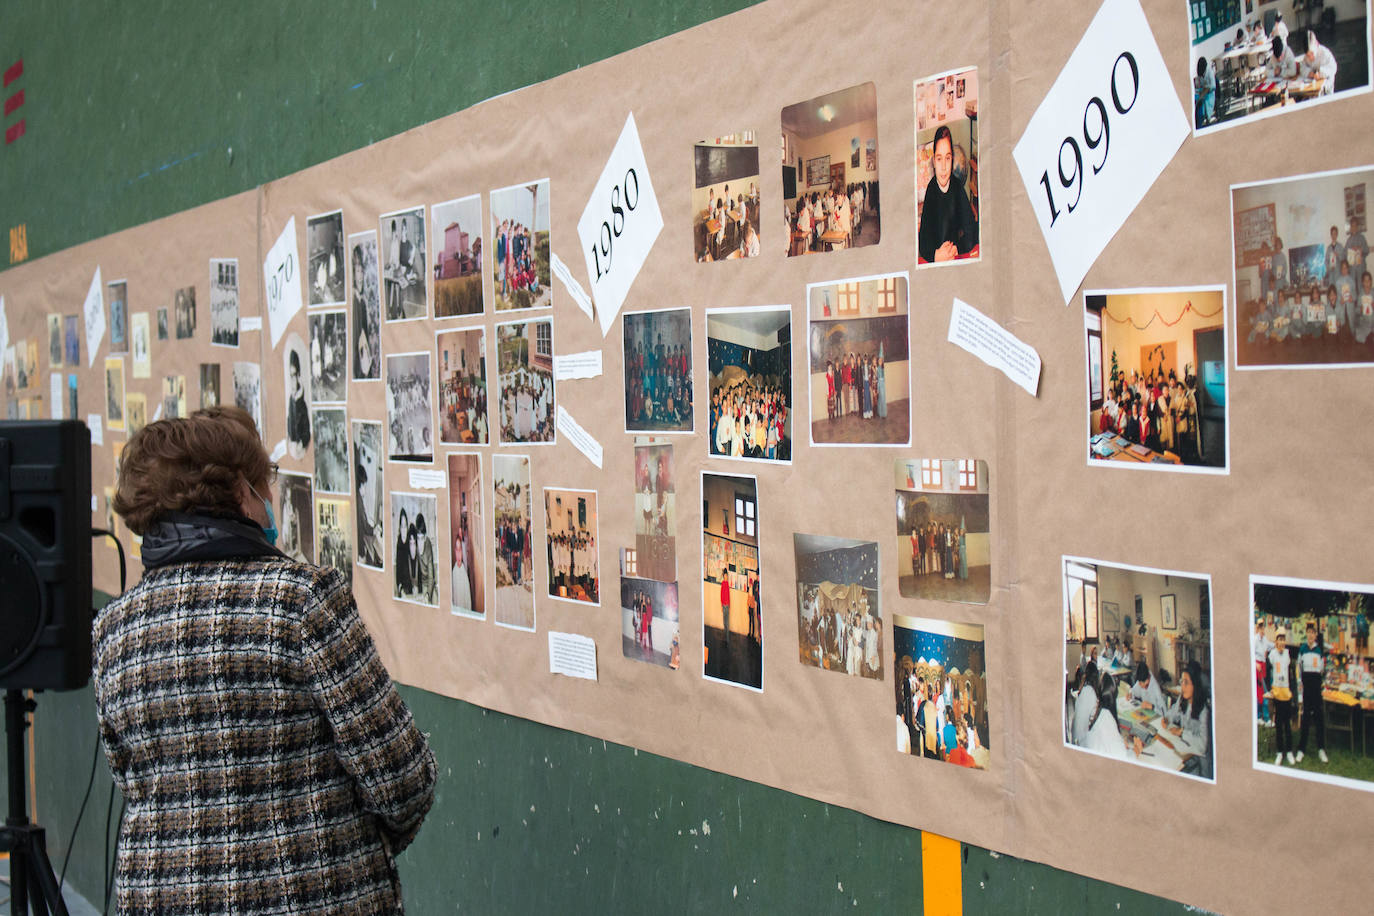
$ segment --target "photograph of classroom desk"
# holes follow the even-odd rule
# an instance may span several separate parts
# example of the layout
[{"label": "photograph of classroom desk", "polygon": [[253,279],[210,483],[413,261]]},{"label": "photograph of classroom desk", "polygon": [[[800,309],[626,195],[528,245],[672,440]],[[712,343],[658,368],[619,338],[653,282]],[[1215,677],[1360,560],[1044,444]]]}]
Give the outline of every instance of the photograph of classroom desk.
[{"label": "photograph of classroom desk", "polygon": [[[767,653],[762,694],[702,681],[697,492],[681,488],[682,669],[674,671],[617,658],[615,615],[581,616],[541,599],[533,635],[457,617],[441,611],[395,606],[383,572],[354,567],[358,598],[388,666],[454,777],[445,777],[443,801],[399,866],[413,910],[426,913],[460,901],[487,912],[549,905],[551,881],[529,879],[530,855],[547,862],[579,905],[614,912],[661,893],[689,912],[727,906],[735,885],[755,908],[808,911],[842,880],[849,909],[916,908],[918,828],[970,843],[964,895],[993,911],[1048,905],[1009,857],[1029,857],[1057,869],[1067,909],[1161,911],[1173,900],[1225,912],[1281,912],[1302,904],[1303,887],[1319,885],[1333,910],[1360,911],[1366,890],[1340,859],[1298,846],[1284,854],[1306,880],[1256,889],[1252,869],[1270,853],[1272,812],[1252,802],[1281,790],[1285,805],[1323,813],[1322,843],[1346,849],[1365,841],[1372,796],[1254,771],[1249,765],[1244,582],[1250,570],[1273,561],[1355,582],[1368,562],[1359,551],[1322,548],[1366,542],[1374,498],[1360,482],[1372,437],[1353,420],[1374,411],[1374,392],[1352,372],[1248,373],[1234,385],[1235,468],[1220,478],[1106,473],[1083,461],[1082,315],[1056,301],[1056,280],[1019,189],[984,203],[988,258],[978,265],[922,273],[911,283],[909,389],[913,448],[800,449],[789,468],[758,468]],[[790,302],[798,329],[806,283],[910,269],[915,240],[911,82],[932,69],[912,62],[945,53],[987,75],[980,122],[991,142],[981,158],[992,175],[1014,175],[1009,148],[1089,24],[1096,6],[1057,0],[1030,17],[1001,1],[972,7],[938,2],[929,15],[960,23],[954,40],[935,36],[900,3],[878,0],[832,36],[828,54],[814,54],[815,29],[834,5],[763,3],[640,47],[687,24],[667,11],[625,21],[623,47],[587,5],[584,27],[534,10],[521,54],[510,55],[510,25],[473,8],[460,34],[447,5],[421,2],[441,39],[504,47],[496,72],[438,54],[406,67],[413,29],[313,5],[266,14],[303,56],[196,40],[208,29],[238,29],[194,8],[149,27],[147,19],[94,9],[55,31],[51,10],[17,8],[13,34],[29,58],[25,79],[50,78],[51,116],[6,148],[6,229],[27,224],[27,253],[0,276],[12,342],[41,339],[46,313],[76,313],[98,263],[106,278],[128,277],[132,314],[168,307],[175,290],[205,283],[210,258],[237,258],[242,317],[263,319],[262,249],[294,215],[301,249],[308,215],[342,208],[345,234],[376,227],[379,214],[481,192],[549,175],[553,245],[585,283],[575,224],[627,111],[634,110],[666,222],[629,299],[693,308]],[[996,567],[989,606],[963,612],[986,627],[994,757],[987,771],[917,765],[892,750],[892,683],[842,678],[795,661],[795,594],[786,536],[809,529],[890,541],[892,458],[925,453],[986,456],[997,482],[990,501]],[[1218,777],[1215,786],[1069,751],[1058,737],[1062,636],[1047,616],[1060,602],[1059,559],[1066,551],[1214,574]],[[1228,184],[1367,163],[1372,97],[1362,94],[1247,129],[1187,141],[1089,273],[1088,283],[1227,282],[1231,262]],[[782,106],[872,78],[877,87],[889,219],[881,243],[787,263],[776,148]],[[531,452],[533,485],[598,489],[606,549],[632,544],[631,502],[615,489],[630,476],[631,443],[621,428],[622,358],[556,283],[551,311],[556,355],[604,349],[604,377],[559,384],[558,399],[606,448],[600,471],[565,441],[539,449],[480,448],[488,478],[492,455]],[[765,265],[701,269],[686,260],[693,244],[687,147],[710,129],[748,120],[761,130]],[[1100,836],[1062,826],[1087,821],[1125,780],[1166,802],[1177,835],[1196,837],[1196,852],[1176,866],[1101,854]],[[91,746],[89,691],[41,700],[42,818],[55,830],[74,821]],[[1035,347],[1047,367],[1036,398],[943,341],[952,296],[974,303]],[[154,340],[152,379],[127,381],[135,394],[156,394],[167,374],[196,379],[200,363],[260,363],[264,391],[282,391],[285,371],[268,329],[244,331],[236,354],[212,351],[204,321],[190,340]],[[603,677],[595,685],[548,674],[547,631],[576,631],[597,641]],[[681,77],[708,59],[732,75],[734,53],[747,55],[747,88],[719,119]],[[1145,9],[1181,98],[1188,94],[1182,3],[1146,0]],[[194,66],[217,68],[264,118],[236,121],[183,76]],[[435,349],[433,322],[382,328],[381,355]],[[102,409],[105,342],[78,375],[83,416]],[[68,882],[100,887],[100,843],[78,836]],[[349,385],[349,418],[386,421],[380,385]],[[698,437],[681,439],[678,479],[721,468]],[[113,481],[113,444],[128,437],[109,433],[93,454],[97,504]],[[119,586],[114,550],[96,545],[96,580],[106,594]],[[115,95],[133,74],[114,48],[140,47],[141,96]],[[279,395],[263,401],[268,445],[282,437],[286,408]],[[882,553],[884,602],[900,602],[890,548]],[[835,853],[838,834],[857,836],[872,857]],[[387,465],[386,490],[406,487],[408,468]],[[728,8],[688,0],[703,21]],[[491,314],[462,322],[495,333]],[[682,855],[683,842],[701,845],[703,862]],[[637,854],[617,858],[621,829]],[[100,156],[75,136],[101,136]],[[140,126],[182,122],[174,135]]]}]

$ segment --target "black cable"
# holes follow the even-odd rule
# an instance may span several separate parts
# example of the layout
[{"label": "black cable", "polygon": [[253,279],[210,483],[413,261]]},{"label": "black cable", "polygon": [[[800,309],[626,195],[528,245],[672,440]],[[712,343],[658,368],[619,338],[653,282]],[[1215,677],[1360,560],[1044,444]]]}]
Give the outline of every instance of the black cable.
[{"label": "black cable", "polygon": [[[117,872],[117,868],[111,868],[106,884],[104,906],[102,910],[102,916],[108,913]],[[119,832],[121,831],[127,804],[125,800],[121,798],[120,812],[116,825],[115,855],[117,856],[119,841]],[[113,799],[113,785],[111,797]],[[108,823],[107,825],[107,837],[108,835]]]},{"label": "black cable", "polygon": [[59,878],[58,891],[58,897],[61,898],[65,880],[65,874],[76,842],[76,838],[93,786],[96,769],[100,754],[100,739],[99,734],[97,730],[88,782],[74,825],[69,835],[69,839]]},{"label": "black cable", "polygon": [[110,844],[109,840],[115,790],[115,786],[112,780],[108,797],[104,836],[104,845],[102,886],[105,890],[104,897],[104,909],[108,910],[110,894],[111,881],[110,877],[111,867]]},{"label": "black cable", "polygon": [[91,532],[91,537],[109,537],[114,543],[118,552],[120,576],[120,591],[121,595],[125,591],[127,578],[125,552],[122,544],[117,536],[111,531],[107,529],[93,528]]}]

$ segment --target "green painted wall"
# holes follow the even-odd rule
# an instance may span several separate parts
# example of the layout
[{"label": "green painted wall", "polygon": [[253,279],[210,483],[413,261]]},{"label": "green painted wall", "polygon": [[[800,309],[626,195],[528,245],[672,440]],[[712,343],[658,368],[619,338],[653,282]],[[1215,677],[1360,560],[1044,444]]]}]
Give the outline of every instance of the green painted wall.
[{"label": "green painted wall", "polygon": [[[0,70],[23,57],[25,104],[6,124],[25,117],[26,136],[0,149],[0,231],[25,223],[32,258],[255,186],[512,89],[551,77],[751,4],[746,0],[684,0],[675,4],[410,2],[405,4],[351,0],[206,4],[0,0]],[[402,692],[434,744],[443,773],[435,809],[401,866],[410,912],[589,912],[706,911],[728,906],[765,912],[917,912],[921,899],[920,832],[664,758],[495,713],[413,688]],[[966,846],[963,882],[967,912],[1023,913],[1093,911],[1156,913],[1179,908],[1164,901]],[[58,867],[66,854],[91,767],[96,735],[91,691],[41,695],[36,723],[39,816]],[[101,760],[83,822],[76,836],[67,879],[90,899],[100,899],[110,781]]]}]

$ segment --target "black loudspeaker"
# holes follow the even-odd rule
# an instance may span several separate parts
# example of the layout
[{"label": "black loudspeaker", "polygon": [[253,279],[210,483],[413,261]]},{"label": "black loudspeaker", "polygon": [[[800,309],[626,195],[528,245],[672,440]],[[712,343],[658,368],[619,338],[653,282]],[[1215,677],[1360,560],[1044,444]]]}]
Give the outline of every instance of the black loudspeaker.
[{"label": "black loudspeaker", "polygon": [[0,688],[75,690],[88,682],[91,668],[92,556],[90,432],[81,421],[0,422]]}]

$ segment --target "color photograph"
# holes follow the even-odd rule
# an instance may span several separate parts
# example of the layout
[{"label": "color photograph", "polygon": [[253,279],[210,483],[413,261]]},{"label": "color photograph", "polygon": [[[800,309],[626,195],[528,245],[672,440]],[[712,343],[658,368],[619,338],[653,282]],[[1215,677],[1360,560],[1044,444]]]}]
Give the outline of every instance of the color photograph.
[{"label": "color photograph", "polygon": [[701,472],[703,523],[702,527],[703,675],[707,678],[755,690],[762,690],[763,667],[757,483],[754,477]]},{"label": "color photograph", "polygon": [[1195,136],[1370,91],[1369,0],[1325,3],[1300,0],[1264,0],[1260,3],[1216,2],[1187,2],[1190,46],[1189,71],[1193,87],[1193,127]]},{"label": "color photograph", "polygon": [[[131,437],[144,427],[148,421],[147,404],[146,396],[140,393],[131,393],[126,393],[125,414],[126,424],[128,435]],[[73,411],[71,415],[74,419],[78,415]]]},{"label": "color photograph", "polygon": [[551,444],[555,442],[555,385],[552,372],[553,356],[553,326],[550,317],[537,320],[519,321],[496,325],[496,341],[498,360],[498,387],[497,398],[501,445],[516,443]]},{"label": "color photograph", "polygon": [[970,68],[937,74],[914,82],[916,163],[915,167],[917,247],[917,266],[976,261],[980,259],[980,212],[978,168],[979,106],[977,69]]},{"label": "color photograph", "polygon": [[544,179],[490,191],[490,215],[491,235],[487,246],[492,256],[492,282],[495,311],[548,307],[552,305],[550,246],[550,181]]},{"label": "color photograph", "polygon": [[353,464],[357,535],[357,564],[372,569],[381,570],[384,566],[385,547],[383,503],[383,443],[381,422],[352,420]]},{"label": "color photograph", "polygon": [[693,432],[694,426],[692,373],[691,309],[683,308],[640,312],[627,312],[622,315],[625,406],[625,428],[627,432]]},{"label": "color photograph", "polygon": [[345,268],[343,220],[341,209],[328,213],[307,218],[307,266],[308,307],[344,305],[345,286],[344,273]]},{"label": "color photograph", "polygon": [[1065,556],[1062,561],[1065,646],[1065,676],[1063,734],[1066,747],[1208,781],[1215,779],[1214,712],[1212,694],[1211,580],[1210,575],[1157,569]]},{"label": "color photograph", "polygon": [[596,491],[546,488],[544,490],[546,564],[549,596],[555,599],[600,606],[598,527]]},{"label": "color photograph", "polygon": [[315,539],[311,475],[281,471],[277,483],[278,499],[279,549],[289,557],[303,563],[315,564]]},{"label": "color photograph", "polygon": [[634,441],[635,483],[635,543],[627,560],[631,568],[630,575],[666,582],[676,582],[676,544],[677,514],[672,441],[662,437],[639,436]]},{"label": "color photograph", "polygon": [[184,375],[172,375],[163,377],[161,402],[163,408],[162,417],[166,419],[182,418],[188,416],[186,389],[186,380]]},{"label": "color photograph", "polygon": [[[64,320],[64,351],[65,363],[70,367],[81,367],[81,332],[80,315],[65,315]],[[145,333],[148,327],[147,313],[140,313],[133,316],[133,328],[137,328],[139,315],[142,315]],[[138,358],[137,351],[134,359]]]},{"label": "color photograph", "polygon": [[486,617],[486,575],[484,534],[487,516],[484,510],[484,486],[481,455],[473,453],[450,453],[447,458],[450,552],[450,609],[453,614],[481,619]]},{"label": "color photograph", "polygon": [[485,329],[477,327],[461,330],[437,332],[439,411],[440,442],[446,444],[485,445],[489,443]]},{"label": "color photograph", "polygon": [[529,456],[497,454],[493,458],[494,526],[496,596],[494,619],[498,625],[530,631],[535,629],[535,605],[533,592],[532,549],[532,502],[530,464]]},{"label": "color photograph", "polygon": [[864,444],[905,446],[910,442],[908,279],[905,273],[807,285],[808,325],[810,436],[812,445]]},{"label": "color photograph", "polygon": [[114,354],[127,353],[129,345],[127,281],[121,280],[107,283],[107,298],[109,314],[109,353]]},{"label": "color photograph", "polygon": [[[105,423],[107,430],[123,431],[125,427],[124,419],[125,387],[124,361],[122,357],[106,357],[105,363],[106,414]],[[25,387],[22,377],[20,387]],[[36,384],[36,377],[30,385]],[[39,419],[35,416],[29,419]]]},{"label": "color photograph", "polygon": [[710,395],[710,452],[712,456],[784,462],[792,458],[792,415],[791,306],[764,306],[752,308],[707,309],[706,316],[707,346]]},{"label": "color photograph", "polygon": [[1374,284],[1367,261],[1370,249],[1366,236],[1366,197],[1374,167],[1365,167],[1231,186],[1236,314],[1236,360],[1238,369],[1283,368],[1347,368],[1374,364]]},{"label": "color photograph", "polygon": [[239,346],[239,311],[238,266],[237,259],[210,259],[209,264],[209,301],[211,313],[211,341],[213,345],[235,347]]},{"label": "color photograph", "polygon": [[389,431],[389,460],[429,464],[433,461],[433,451],[431,379],[431,356],[429,352],[413,352],[386,356],[386,402]]},{"label": "color photograph", "polygon": [[380,379],[381,355],[380,332],[381,319],[377,235],[376,231],[368,231],[349,236],[351,276],[352,316],[352,377],[354,381],[375,381]]},{"label": "color photograph", "polygon": [[620,583],[620,601],[622,613],[622,653],[625,658],[645,662],[672,669],[680,667],[680,647],[678,589],[676,582],[667,582],[633,577],[622,571]]},{"label": "color photograph", "polygon": [[987,769],[991,764],[984,626],[976,624],[894,615],[894,655],[897,749],[901,753],[970,768]]},{"label": "color photograph", "polygon": [[[880,236],[879,184],[877,165],[877,95],[874,83],[869,82],[785,107],[781,111],[782,184],[789,231],[787,254],[793,256],[878,244]],[[862,163],[855,163],[855,138],[860,136],[865,152]]]},{"label": "color photograph", "polygon": [[1119,468],[1226,473],[1229,469],[1228,389],[1225,287],[1124,290],[1085,293],[1088,416],[1087,449],[1089,465]]},{"label": "color photograph", "polygon": [[382,290],[384,294],[385,317],[388,322],[397,321],[420,320],[428,317],[428,305],[426,281],[425,209],[421,206],[383,214],[379,219]]},{"label": "color photograph", "polygon": [[697,142],[694,146],[694,183],[691,198],[692,228],[695,260],[701,262],[759,257],[760,251],[760,159],[754,131],[747,130]]},{"label": "color photograph", "polygon": [[879,545],[875,542],[828,536],[793,533],[798,618],[799,658],[804,665],[877,680],[883,680],[883,623],[879,603]]},{"label": "color photograph", "polygon": [[314,444],[315,488],[321,493],[345,495],[349,492],[348,478],[346,413],[344,408],[333,408],[320,407],[311,409]]},{"label": "color photograph", "polygon": [[434,538],[437,533],[437,501],[436,496],[392,491],[390,495],[392,527],[396,533],[392,559],[393,579],[393,597],[399,601],[438,608],[437,556]]},{"label": "color photograph", "polygon": [[483,295],[485,286],[482,273],[481,204],[480,194],[433,205],[431,209],[433,244],[435,318],[441,319],[483,314],[484,309]]},{"label": "color photograph", "polygon": [[1363,791],[1374,791],[1374,759],[1366,742],[1366,729],[1374,713],[1374,663],[1369,650],[1370,619],[1374,614],[1374,586],[1254,575],[1250,577],[1253,680],[1253,762],[1256,769]]},{"label": "color photograph", "polygon": [[895,463],[896,550],[899,591],[902,597],[984,604],[988,603],[991,587],[991,547],[988,467],[985,461],[969,458],[953,459],[898,459]]}]

